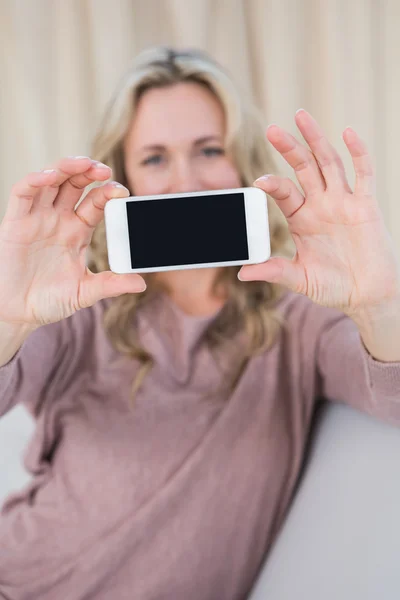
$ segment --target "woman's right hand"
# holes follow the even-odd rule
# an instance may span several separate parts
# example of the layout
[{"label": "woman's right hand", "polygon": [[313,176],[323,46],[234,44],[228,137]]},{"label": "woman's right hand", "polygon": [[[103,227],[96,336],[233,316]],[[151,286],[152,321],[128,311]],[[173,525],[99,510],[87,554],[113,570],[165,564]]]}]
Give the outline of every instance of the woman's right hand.
[{"label": "woman's right hand", "polygon": [[36,327],[64,319],[80,309],[92,305],[102,298],[143,291],[145,283],[140,274],[116,274],[110,271],[94,274],[86,266],[86,254],[95,228],[104,217],[104,206],[110,198],[129,196],[129,190],[116,182],[110,182],[90,190],[76,209],[76,205],[86,187],[96,181],[106,181],[111,175],[110,168],[87,157],[70,157],[61,159],[51,169],[31,173],[14,185],[4,218],[0,224],[0,321]]}]

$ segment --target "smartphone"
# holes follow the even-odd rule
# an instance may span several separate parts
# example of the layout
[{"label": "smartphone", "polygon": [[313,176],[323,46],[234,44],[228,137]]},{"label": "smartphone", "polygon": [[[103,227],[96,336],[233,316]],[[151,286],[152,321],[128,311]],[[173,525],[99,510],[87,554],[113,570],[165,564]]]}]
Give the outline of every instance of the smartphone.
[{"label": "smartphone", "polygon": [[137,273],[260,263],[266,261],[271,254],[266,193],[255,187],[148,196],[138,196],[110,199],[105,206],[105,224],[108,258],[111,271],[118,273]]}]

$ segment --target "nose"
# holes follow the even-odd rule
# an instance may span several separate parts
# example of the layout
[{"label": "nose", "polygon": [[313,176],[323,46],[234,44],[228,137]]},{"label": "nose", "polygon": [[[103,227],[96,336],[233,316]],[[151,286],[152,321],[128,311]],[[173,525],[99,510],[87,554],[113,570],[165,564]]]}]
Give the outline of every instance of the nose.
[{"label": "nose", "polygon": [[171,193],[182,193],[200,191],[202,186],[199,178],[199,174],[190,160],[186,157],[179,157],[174,162],[171,174],[170,185]]}]

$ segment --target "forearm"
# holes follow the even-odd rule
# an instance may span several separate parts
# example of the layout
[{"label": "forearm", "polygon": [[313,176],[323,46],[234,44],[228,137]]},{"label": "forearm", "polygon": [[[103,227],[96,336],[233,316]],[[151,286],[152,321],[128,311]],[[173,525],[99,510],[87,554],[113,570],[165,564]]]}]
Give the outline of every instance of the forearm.
[{"label": "forearm", "polygon": [[16,353],[20,347],[35,328],[33,327],[0,322],[0,367],[8,363],[10,360]]},{"label": "forearm", "polygon": [[359,329],[361,337],[367,349],[373,358],[382,362],[400,362],[400,297],[384,306],[364,310],[363,312],[351,317]]}]

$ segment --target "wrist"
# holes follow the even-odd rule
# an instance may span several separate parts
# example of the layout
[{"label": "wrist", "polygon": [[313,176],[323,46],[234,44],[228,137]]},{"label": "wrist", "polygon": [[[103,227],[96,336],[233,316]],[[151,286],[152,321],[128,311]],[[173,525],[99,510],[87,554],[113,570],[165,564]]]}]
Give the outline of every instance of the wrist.
[{"label": "wrist", "polygon": [[368,307],[350,316],[357,326],[364,344],[372,357],[383,362],[396,362],[400,361],[400,296],[382,306]]},{"label": "wrist", "polygon": [[32,332],[39,328],[37,326],[33,326],[29,324],[4,322],[0,321],[0,366],[3,366],[8,363]]}]

